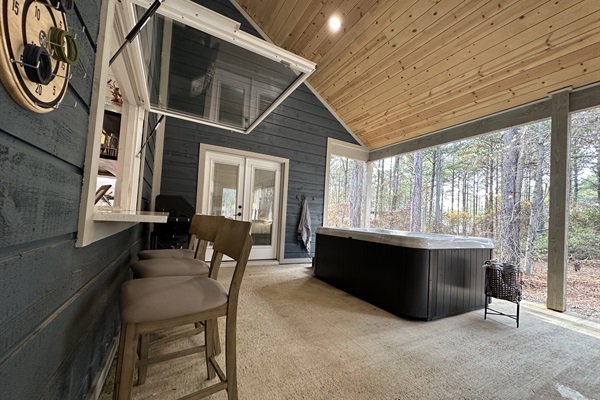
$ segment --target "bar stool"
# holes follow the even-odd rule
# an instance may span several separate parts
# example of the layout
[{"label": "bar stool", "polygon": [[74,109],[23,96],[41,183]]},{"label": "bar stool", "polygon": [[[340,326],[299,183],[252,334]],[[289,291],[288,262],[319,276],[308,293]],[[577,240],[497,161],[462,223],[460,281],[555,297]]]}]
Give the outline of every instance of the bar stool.
[{"label": "bar stool", "polygon": [[[195,214],[192,221],[190,232],[197,240],[196,250],[194,258],[183,257],[188,253],[181,253],[177,251],[182,249],[148,250],[139,254],[144,253],[144,257],[154,256],[154,258],[148,258],[130,264],[135,278],[145,278],[167,276],[189,276],[193,275],[202,276],[208,276],[209,272],[209,265],[204,261],[208,244],[214,241],[221,226],[225,218],[222,216],[218,216]],[[173,257],[158,257],[157,254],[179,254]],[[216,269],[218,272],[218,264]]]},{"label": "bar stool", "polygon": [[196,213],[192,218],[189,230],[190,237],[189,241],[190,245],[187,249],[149,249],[138,252],[138,257],[140,260],[144,260],[160,258],[194,258],[197,254],[199,241],[194,233],[198,228],[201,214]]},{"label": "bar stool", "polygon": [[234,273],[228,290],[214,279],[213,269],[210,273],[210,277],[188,276],[179,276],[137,279],[124,282],[121,288],[121,319],[122,325],[114,393],[116,400],[130,400],[136,362],[136,353],[139,336],[160,330],[204,320],[207,325],[205,332],[205,343],[212,343],[214,331],[218,317],[226,316],[225,351],[225,373],[216,361],[212,346],[200,346],[182,354],[178,352],[146,360],[146,364],[164,361],[197,352],[205,352],[208,379],[219,378],[219,382],[189,395],[185,398],[201,398],[226,389],[229,399],[237,399],[236,336],[237,314],[239,292],[252,244],[250,233],[251,223],[226,219],[215,240],[212,261],[226,255],[236,261]]},{"label": "bar stool", "polygon": [[[174,276],[197,276],[208,277],[210,270],[212,278],[217,279],[222,256],[217,254],[212,260],[210,266],[204,260],[208,243],[215,241],[218,233],[225,220],[224,216],[216,216],[195,214],[192,221],[190,232],[197,240],[196,258],[174,258],[162,257],[137,261],[131,264],[131,268],[134,274],[134,278],[154,278]],[[201,333],[207,328],[198,320],[195,324],[194,329],[172,336],[152,341],[149,334],[141,335],[139,342],[139,354],[140,360],[147,360],[150,347],[179,339],[181,337],[190,337]],[[138,383],[144,383],[147,375],[147,364],[141,361],[138,370]],[[215,339],[212,344],[215,353],[220,355],[221,351],[218,330],[213,335]],[[152,250],[156,253],[174,253],[167,250]]]}]

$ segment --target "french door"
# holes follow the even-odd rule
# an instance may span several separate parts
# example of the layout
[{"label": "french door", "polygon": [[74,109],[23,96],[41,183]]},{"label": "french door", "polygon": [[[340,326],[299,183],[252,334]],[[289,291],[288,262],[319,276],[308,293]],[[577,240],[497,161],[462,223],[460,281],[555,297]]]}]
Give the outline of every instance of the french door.
[{"label": "french door", "polygon": [[[253,247],[249,259],[276,259],[278,246],[281,194],[281,164],[274,161],[209,151],[207,151],[205,161],[204,193],[202,205],[203,213],[211,215],[222,215],[229,218],[252,222],[252,229]],[[212,254],[207,253],[207,258]]]}]

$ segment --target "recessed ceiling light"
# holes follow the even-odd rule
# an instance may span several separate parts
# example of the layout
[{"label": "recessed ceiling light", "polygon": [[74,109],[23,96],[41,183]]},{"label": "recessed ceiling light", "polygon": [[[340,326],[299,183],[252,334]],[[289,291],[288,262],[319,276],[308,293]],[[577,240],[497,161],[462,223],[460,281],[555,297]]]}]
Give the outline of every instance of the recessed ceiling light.
[{"label": "recessed ceiling light", "polygon": [[329,26],[332,31],[336,31],[340,29],[341,25],[341,22],[339,18],[335,17],[331,17],[329,21]]}]

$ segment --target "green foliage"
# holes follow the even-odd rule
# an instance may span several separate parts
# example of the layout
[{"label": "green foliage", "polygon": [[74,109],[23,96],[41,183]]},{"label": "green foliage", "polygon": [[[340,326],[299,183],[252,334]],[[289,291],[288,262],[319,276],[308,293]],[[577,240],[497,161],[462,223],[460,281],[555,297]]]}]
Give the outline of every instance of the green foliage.
[{"label": "green foliage", "polygon": [[600,259],[600,248],[597,243],[600,243],[600,232],[582,230],[578,230],[573,232],[569,232],[569,244],[568,246],[569,254],[572,258],[579,259]]},{"label": "green foliage", "polygon": [[591,203],[572,202],[570,210],[569,237],[569,253],[571,257],[578,259],[600,259],[600,246],[597,244],[600,243],[600,205]]}]

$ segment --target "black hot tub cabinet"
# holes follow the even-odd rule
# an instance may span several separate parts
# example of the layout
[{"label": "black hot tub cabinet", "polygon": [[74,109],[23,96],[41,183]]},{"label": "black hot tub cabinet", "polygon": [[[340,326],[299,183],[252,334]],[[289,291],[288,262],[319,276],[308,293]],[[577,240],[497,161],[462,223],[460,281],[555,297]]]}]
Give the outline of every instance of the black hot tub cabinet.
[{"label": "black hot tub cabinet", "polygon": [[417,233],[379,229],[355,228],[329,228],[319,227],[316,233],[315,266],[315,276],[324,281],[348,293],[399,316],[427,320],[431,320],[466,312],[484,307],[484,262],[492,258],[493,244],[490,239],[436,234]]}]

